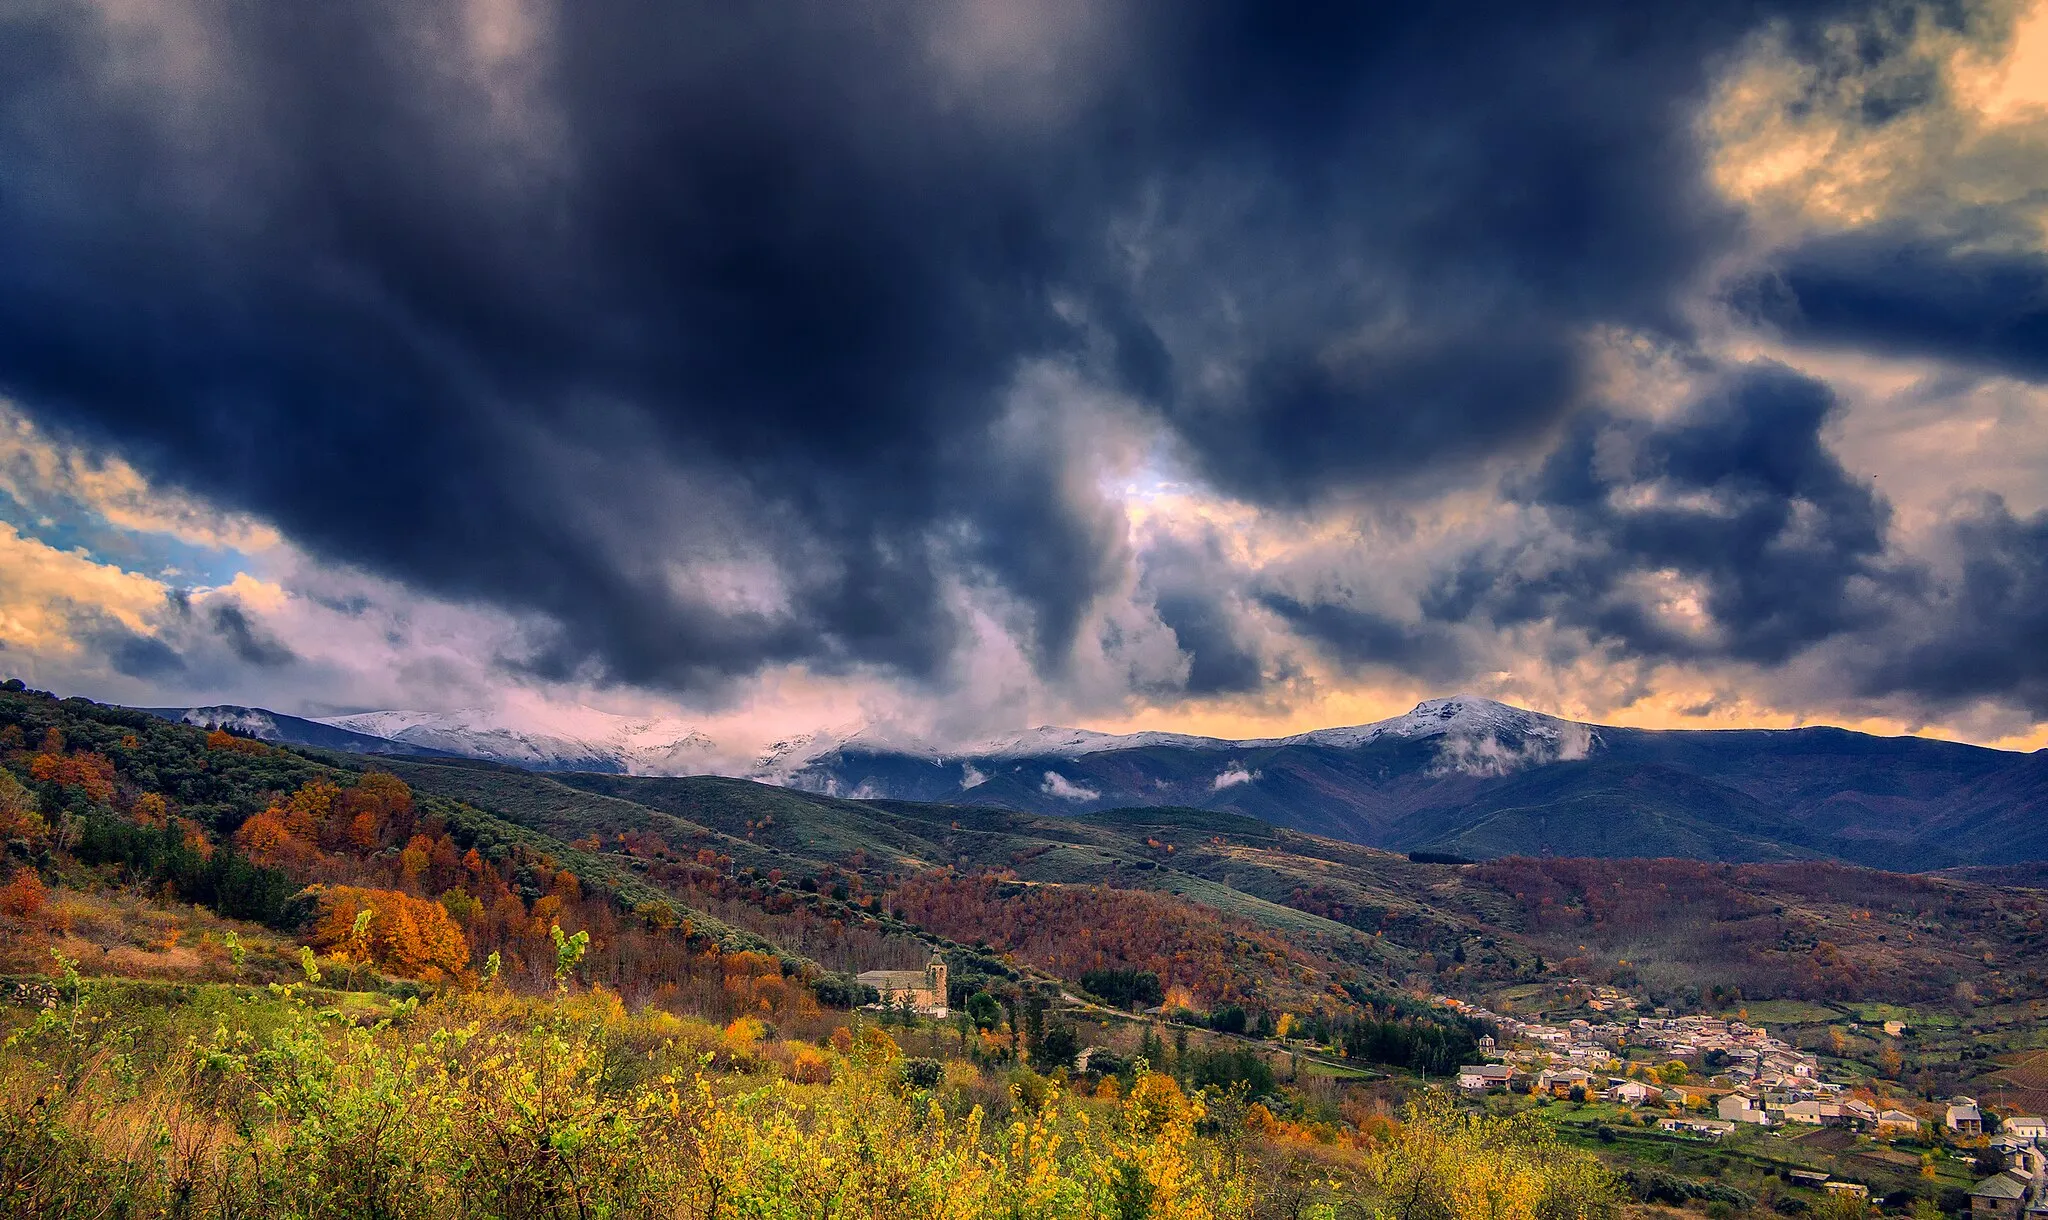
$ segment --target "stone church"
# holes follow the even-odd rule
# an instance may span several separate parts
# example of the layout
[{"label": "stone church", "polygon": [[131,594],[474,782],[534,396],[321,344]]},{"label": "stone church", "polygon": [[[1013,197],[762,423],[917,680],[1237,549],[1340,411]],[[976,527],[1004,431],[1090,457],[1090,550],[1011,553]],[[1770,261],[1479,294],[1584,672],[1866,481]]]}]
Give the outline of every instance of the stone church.
[{"label": "stone church", "polygon": [[948,1015],[948,987],[946,962],[935,954],[921,971],[874,970],[863,972],[856,976],[856,982],[876,989],[880,996],[880,1003],[885,1006],[897,1006],[907,1002],[917,1013],[944,1018]]}]

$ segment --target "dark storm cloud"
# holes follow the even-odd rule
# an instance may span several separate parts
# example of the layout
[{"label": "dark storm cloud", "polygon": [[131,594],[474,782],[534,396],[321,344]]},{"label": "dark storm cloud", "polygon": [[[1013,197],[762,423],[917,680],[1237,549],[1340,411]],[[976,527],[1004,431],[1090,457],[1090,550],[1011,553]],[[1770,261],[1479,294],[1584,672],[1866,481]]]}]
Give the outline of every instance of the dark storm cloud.
[{"label": "dark storm cloud", "polygon": [[213,629],[239,659],[248,664],[263,668],[274,668],[289,664],[297,659],[289,648],[252,625],[242,607],[232,602],[220,602],[211,607],[209,615]]},{"label": "dark storm cloud", "polygon": [[1165,338],[1179,379],[1167,413],[1205,472],[1227,490],[1264,502],[1299,503],[1367,481],[1427,475],[1448,464],[1534,443],[1575,406],[1581,382],[1578,345],[1588,324],[1608,322],[1679,334],[1672,308],[1704,255],[1725,237],[1734,219],[1703,190],[1688,115],[1703,87],[1708,55],[1756,17],[1746,6],[1556,11],[1516,4],[1476,14],[1438,7],[1431,17],[1388,17],[1388,6],[1350,6],[1341,21],[1308,21],[1290,6],[1262,6],[1201,27],[1220,40],[1197,92],[1210,136],[1190,152],[1199,189],[1158,207],[1137,292]]},{"label": "dark storm cloud", "polygon": [[[1528,511],[1516,538],[1459,552],[1442,566],[1422,597],[1420,618],[1390,616],[1346,594],[1307,596],[1267,591],[1262,604],[1343,665],[1384,667],[1443,685],[1485,668],[1485,645],[1501,628],[1546,623],[1582,631],[1610,658],[1776,665],[1807,657],[1806,680],[1836,696],[1908,699],[1917,708],[1959,708],[1990,697],[2048,715],[2048,511],[2021,518],[1993,495],[1957,511],[1921,555],[1902,553],[1893,537],[1889,504],[1841,466],[1822,440],[1836,401],[1825,385],[1767,361],[1724,374],[1682,412],[1658,421],[1590,412],[1576,421],[1534,471],[1503,489]],[[1694,597],[1696,615],[1673,612],[1673,597]]]},{"label": "dark storm cloud", "polygon": [[1266,665],[1249,632],[1230,603],[1241,574],[1225,556],[1213,531],[1195,539],[1168,537],[1156,540],[1145,550],[1141,563],[1141,584],[1164,625],[1174,633],[1178,648],[1190,658],[1184,689],[1197,696],[1249,692],[1261,688],[1266,678]]},{"label": "dark storm cloud", "polygon": [[1934,584],[1899,631],[1876,652],[1879,659],[1860,679],[1861,694],[1908,694],[1936,704],[1956,705],[1987,696],[2007,697],[2038,715],[2048,715],[2048,511],[2017,518],[2000,498],[1988,496],[1949,523],[1943,549],[1953,558],[1955,574]]},{"label": "dark storm cloud", "polygon": [[[1654,657],[1718,657],[1776,664],[1828,637],[1876,625],[1887,614],[1885,598],[1909,591],[1913,576],[1885,564],[1889,507],[1865,484],[1847,473],[1825,446],[1820,432],[1835,404],[1827,387],[1778,365],[1762,363],[1737,372],[1674,419],[1657,423],[1592,414],[1578,421],[1533,477],[1509,490],[1560,533],[1524,547],[1476,551],[1439,578],[1423,605],[1438,620],[1511,624],[1547,619],[1585,630],[1620,653]],[[1694,630],[1656,607],[1657,588],[1643,586],[1668,572],[1698,588],[1705,631]]]},{"label": "dark storm cloud", "polygon": [[1266,607],[1348,669],[1367,666],[1403,672],[1435,682],[1455,681],[1471,672],[1471,660],[1456,634],[1437,622],[1408,623],[1379,612],[1335,601],[1309,601],[1270,591],[1260,598]]},{"label": "dark storm cloud", "polygon": [[161,678],[184,671],[186,667],[183,657],[174,649],[159,639],[117,630],[94,637],[88,636],[93,646],[105,654],[111,667],[119,674],[145,680]]},{"label": "dark storm cloud", "polygon": [[2048,379],[2048,258],[2039,253],[1956,249],[1906,233],[1844,235],[1814,242],[1787,253],[1775,273],[1740,285],[1734,296],[1739,307],[1795,339],[1835,343],[1906,356],[1932,357],[2037,381]]},{"label": "dark storm cloud", "polygon": [[[480,62],[453,6],[163,4],[137,28],[55,0],[0,16],[0,387],[47,422],[117,447],[155,477],[274,520],[299,544],[437,593],[543,613],[558,626],[533,668],[667,684],[710,683],[781,660],[934,673],[956,639],[944,589],[951,574],[986,575],[1030,609],[1040,663],[1055,667],[1125,543],[1063,474],[1070,447],[1003,443],[1009,387],[1033,358],[1057,359],[1133,395],[1177,431],[1193,463],[1228,490],[1263,502],[1303,502],[1371,480],[1436,471],[1547,436],[1574,407],[1580,332],[1602,322],[1677,333],[1671,303],[1725,240],[1730,220],[1702,191],[1690,117],[1710,62],[1769,13],[1751,5],[1296,6],[1222,3],[1104,8],[1087,56],[1056,64],[1061,95],[1035,99],[1007,72],[936,58],[930,20],[976,14],[944,5],[627,6],[593,0],[548,11],[531,61]],[[1679,521],[1664,544],[1717,579],[1750,655],[1811,634],[1815,609],[1757,606],[1763,584],[1688,546]],[[779,573],[771,598],[699,579],[707,563],[736,553],[765,557]],[[1220,643],[1197,648],[1200,682],[1221,690],[1251,680],[1244,658]],[[1626,524],[1560,501],[1618,550],[1656,550]],[[1203,610],[1185,596],[1161,609],[1199,641]],[[1033,9],[1003,38],[1029,38],[1044,13]]]}]

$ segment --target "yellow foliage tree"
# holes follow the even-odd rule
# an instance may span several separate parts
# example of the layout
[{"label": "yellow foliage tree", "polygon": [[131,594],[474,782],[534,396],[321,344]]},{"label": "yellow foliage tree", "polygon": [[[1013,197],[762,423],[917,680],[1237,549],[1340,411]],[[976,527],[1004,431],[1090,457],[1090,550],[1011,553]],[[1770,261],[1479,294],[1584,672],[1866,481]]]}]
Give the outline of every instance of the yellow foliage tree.
[{"label": "yellow foliage tree", "polygon": [[1460,1114],[1452,1098],[1442,1094],[1423,1094],[1411,1102],[1396,1139],[1367,1156],[1366,1177],[1382,1203],[1378,1212],[1425,1220],[1610,1220],[1619,1213],[1619,1191],[1613,1177],[1593,1155],[1561,1146],[1553,1130],[1529,1115],[1506,1118]]},{"label": "yellow foliage tree", "polygon": [[170,814],[168,803],[160,793],[149,792],[137,797],[131,809],[131,815],[138,824],[150,828],[161,828],[167,824]]}]

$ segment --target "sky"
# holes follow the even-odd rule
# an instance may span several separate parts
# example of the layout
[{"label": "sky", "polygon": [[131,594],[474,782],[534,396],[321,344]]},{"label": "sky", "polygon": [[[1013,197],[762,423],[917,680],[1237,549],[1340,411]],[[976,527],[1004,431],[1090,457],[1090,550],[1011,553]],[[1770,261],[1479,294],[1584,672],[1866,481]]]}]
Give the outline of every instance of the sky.
[{"label": "sky", "polygon": [[1665,728],[1837,724],[2027,748],[2048,747],[2048,2],[1275,5],[1246,0],[944,0],[644,6],[603,0],[251,5],[212,0],[20,0],[0,9],[0,671],[59,692],[145,706],[234,702],[311,716],[380,708],[598,709],[681,719],[731,743],[860,723],[945,742],[1045,723],[1250,736],[1364,721],[1459,691],[1595,721]]}]

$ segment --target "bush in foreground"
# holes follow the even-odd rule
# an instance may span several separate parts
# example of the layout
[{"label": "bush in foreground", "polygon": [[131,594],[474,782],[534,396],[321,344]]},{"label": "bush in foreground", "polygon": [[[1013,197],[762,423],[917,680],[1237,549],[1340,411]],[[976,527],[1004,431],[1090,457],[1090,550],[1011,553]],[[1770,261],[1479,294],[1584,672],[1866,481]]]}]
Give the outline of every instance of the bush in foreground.
[{"label": "bush in foreground", "polygon": [[902,1058],[886,1034],[872,1027],[838,1047],[779,1042],[757,1021],[720,1027],[654,1010],[632,1015],[605,992],[530,1001],[489,989],[364,1010],[357,996],[323,1008],[299,988],[218,989],[209,1031],[150,1025],[105,1004],[68,968],[49,1007],[9,1039],[0,1066],[0,1212],[10,1216],[646,1217],[1032,1218],[1202,1220],[1255,1216],[1403,1215],[1414,1220],[1602,1220],[1613,1210],[1614,1186],[1589,1158],[1560,1149],[1537,1124],[1469,1118],[1427,1102],[1382,1143],[1294,1154],[1266,1145],[1228,1096],[1188,1092],[1166,1075],[1144,1074],[1115,1102],[1074,1097],[1055,1079],[1004,1092],[965,1066]]}]

